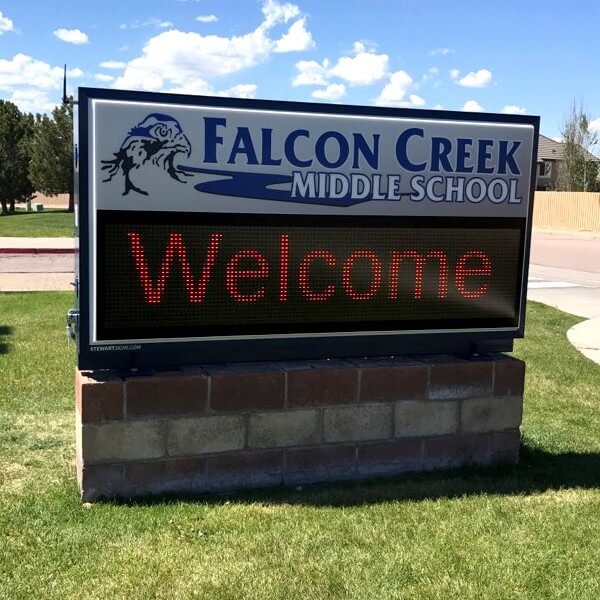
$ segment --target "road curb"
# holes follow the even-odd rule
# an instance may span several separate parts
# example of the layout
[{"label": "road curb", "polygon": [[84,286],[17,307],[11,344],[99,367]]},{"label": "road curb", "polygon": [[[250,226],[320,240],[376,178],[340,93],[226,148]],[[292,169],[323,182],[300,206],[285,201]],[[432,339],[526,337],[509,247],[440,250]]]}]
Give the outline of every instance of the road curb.
[{"label": "road curb", "polygon": [[0,248],[0,254],[74,254],[75,250],[74,248]]}]

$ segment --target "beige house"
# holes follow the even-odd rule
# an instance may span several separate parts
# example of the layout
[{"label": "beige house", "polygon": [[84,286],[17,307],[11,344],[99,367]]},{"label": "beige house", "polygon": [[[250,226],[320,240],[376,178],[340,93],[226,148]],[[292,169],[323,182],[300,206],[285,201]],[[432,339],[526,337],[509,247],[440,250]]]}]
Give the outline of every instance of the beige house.
[{"label": "beige house", "polygon": [[538,140],[537,165],[537,182],[536,189],[542,191],[557,190],[558,179],[559,163],[564,157],[564,144],[540,134]]},{"label": "beige house", "polygon": [[[552,139],[540,134],[538,140],[537,165],[537,181],[536,190],[541,191],[552,191],[558,188],[559,171],[560,163],[564,158],[564,150],[565,144]],[[600,162],[599,158],[587,152],[589,160]]]}]

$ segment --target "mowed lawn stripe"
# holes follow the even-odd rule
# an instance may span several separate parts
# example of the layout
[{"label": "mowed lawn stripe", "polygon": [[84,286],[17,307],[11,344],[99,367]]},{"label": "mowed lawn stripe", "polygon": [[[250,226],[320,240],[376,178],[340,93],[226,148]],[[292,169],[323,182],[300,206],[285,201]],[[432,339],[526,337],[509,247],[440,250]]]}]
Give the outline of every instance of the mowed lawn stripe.
[{"label": "mowed lawn stripe", "polygon": [[128,504],[102,503],[82,507],[76,490],[74,465],[73,376],[75,352],[64,331],[64,315],[73,302],[70,293],[35,293],[27,294],[0,294],[0,598],[415,598],[599,598],[597,570],[600,557],[600,367],[580,355],[566,340],[566,330],[580,320],[540,304],[529,303],[527,339],[516,343],[516,356],[528,361],[522,460],[518,467],[496,470],[465,470],[353,484],[259,491],[237,495],[196,499],[166,499]]}]

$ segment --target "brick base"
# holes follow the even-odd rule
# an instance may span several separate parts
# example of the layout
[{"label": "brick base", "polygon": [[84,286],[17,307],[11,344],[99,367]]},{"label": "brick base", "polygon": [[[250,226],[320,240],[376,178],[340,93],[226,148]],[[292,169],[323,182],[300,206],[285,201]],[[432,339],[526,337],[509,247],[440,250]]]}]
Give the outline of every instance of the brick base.
[{"label": "brick base", "polygon": [[399,358],[209,365],[123,378],[112,372],[76,372],[77,455],[78,480],[84,500],[176,493],[192,494],[281,485],[356,479],[474,465],[490,465],[518,462],[525,363],[502,355],[469,360],[451,356],[412,359]]}]

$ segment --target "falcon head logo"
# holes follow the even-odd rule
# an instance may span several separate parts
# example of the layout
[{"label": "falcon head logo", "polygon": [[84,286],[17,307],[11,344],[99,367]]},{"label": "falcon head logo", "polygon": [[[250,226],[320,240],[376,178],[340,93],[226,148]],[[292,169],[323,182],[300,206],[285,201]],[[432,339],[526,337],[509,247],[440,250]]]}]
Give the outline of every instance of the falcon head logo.
[{"label": "falcon head logo", "polygon": [[138,169],[149,162],[153,165],[164,170],[171,178],[181,182],[186,182],[181,177],[190,175],[173,166],[176,154],[185,154],[188,158],[191,153],[191,144],[183,132],[178,121],[171,116],[159,113],[152,113],[130,130],[112,160],[102,160],[102,169],[107,175],[105,182],[111,181],[120,171],[124,177],[124,188],[123,195],[128,195],[131,190],[143,195],[149,194],[135,185],[131,180],[131,171]]}]

